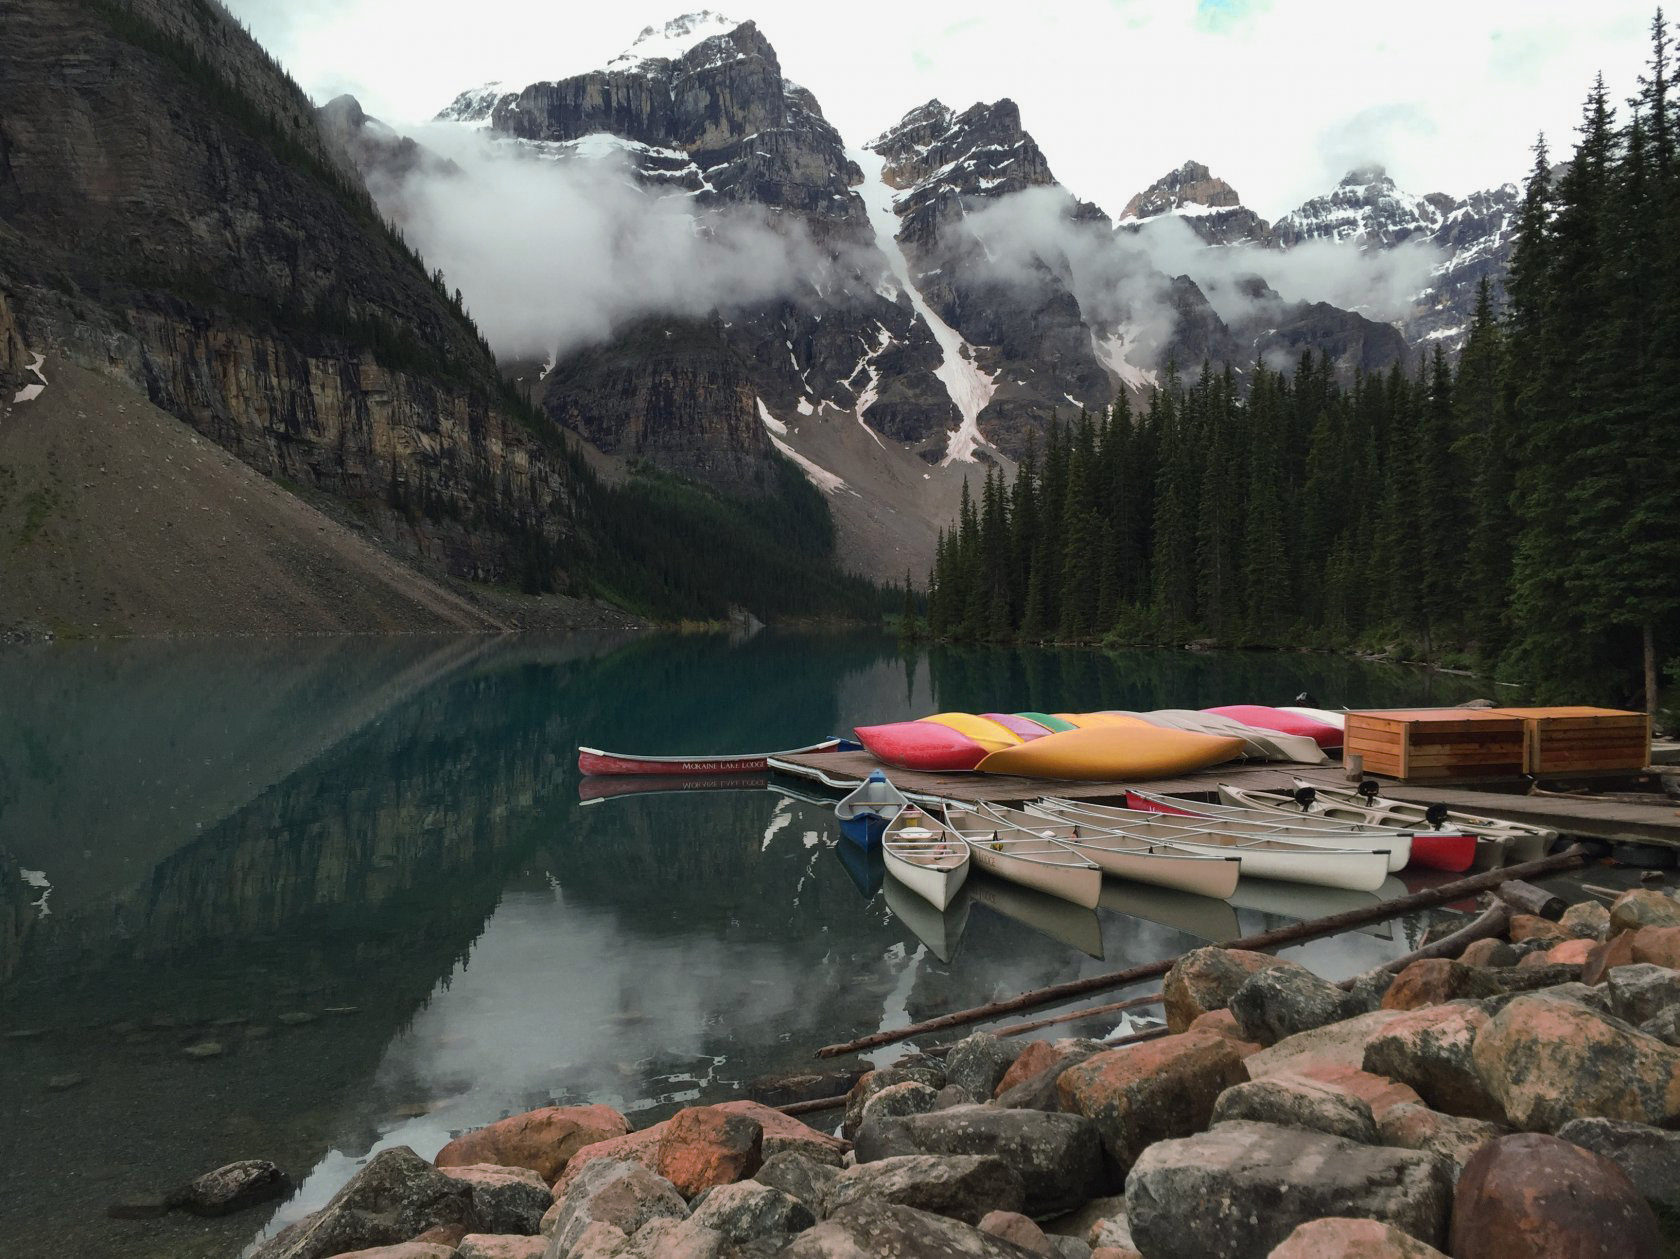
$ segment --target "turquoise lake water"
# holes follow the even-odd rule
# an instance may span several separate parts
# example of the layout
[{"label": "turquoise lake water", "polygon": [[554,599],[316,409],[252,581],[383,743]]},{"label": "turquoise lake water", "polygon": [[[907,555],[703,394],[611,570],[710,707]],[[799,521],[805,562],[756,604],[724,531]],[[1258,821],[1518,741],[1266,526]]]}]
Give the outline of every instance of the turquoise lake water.
[{"label": "turquoise lake water", "polygon": [[[722,791],[581,800],[576,745],[669,754],[797,746],[856,725],[941,711],[1123,709],[1288,702],[1305,690],[1327,705],[1386,706],[1458,702],[1487,688],[1468,679],[1316,655],[914,649],[878,637],[763,634],[741,642],[718,636],[488,640],[351,640],[51,646],[0,653],[0,1250],[9,1255],[223,1256],[323,1202],[371,1151],[404,1143],[429,1157],[451,1134],[536,1105],[584,1100],[611,1103],[645,1123],[685,1103],[734,1097],[771,1077],[833,1068],[811,1056],[824,1043],[1342,907],[1262,887],[1224,903],[1137,897],[1112,886],[1095,914],[980,882],[944,917],[882,885],[880,867],[840,840],[829,808],[772,784]],[[105,1219],[107,1202],[160,1191],[229,1160],[274,1158],[300,1182],[291,1201],[217,1221]],[[1290,951],[1326,975],[1348,974],[1406,950],[1418,924],[1401,922]],[[1044,1034],[1104,1034],[1119,1025],[1113,1015]]]}]

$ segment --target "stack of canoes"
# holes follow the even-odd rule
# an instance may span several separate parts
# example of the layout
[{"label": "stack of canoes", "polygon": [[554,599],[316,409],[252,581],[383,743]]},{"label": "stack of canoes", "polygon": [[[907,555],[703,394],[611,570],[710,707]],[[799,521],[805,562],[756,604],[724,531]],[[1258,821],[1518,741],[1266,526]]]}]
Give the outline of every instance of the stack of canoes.
[{"label": "stack of canoes", "polygon": [[939,713],[916,720],[857,727],[857,737],[876,759],[892,767],[927,772],[974,772],[1084,781],[1144,780],[1188,773],[1241,757],[1313,765],[1326,762],[1324,748],[1340,746],[1342,733],[1338,725],[1296,712],[1251,705],[1221,710],[1104,711],[1083,713]]}]

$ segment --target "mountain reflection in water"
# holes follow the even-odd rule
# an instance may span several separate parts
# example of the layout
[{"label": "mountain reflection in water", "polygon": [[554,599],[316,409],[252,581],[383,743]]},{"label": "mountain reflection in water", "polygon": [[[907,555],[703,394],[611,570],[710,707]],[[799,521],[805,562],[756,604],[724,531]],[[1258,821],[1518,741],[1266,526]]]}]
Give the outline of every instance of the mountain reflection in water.
[{"label": "mountain reflection in water", "polygon": [[[1316,656],[912,650],[874,636],[761,635],[742,643],[714,637],[76,645],[0,655],[0,1147],[0,1231],[10,1255],[221,1256],[324,1201],[371,1150],[406,1143],[428,1157],[453,1133],[549,1101],[604,1100],[647,1121],[688,1102],[736,1095],[756,1078],[811,1069],[813,1048],[849,1034],[1183,951],[1234,919],[1247,931],[1280,921],[1268,909],[1106,906],[1075,925],[981,897],[930,927],[883,885],[878,861],[839,849],[829,808],[749,781],[718,791],[579,799],[577,744],[672,754],[794,746],[858,724],[954,709],[1144,708],[1290,699],[1300,690],[1355,705],[1451,702],[1469,693],[1460,680]],[[272,1157],[303,1182],[293,1201],[221,1220],[109,1221],[106,1202],[159,1191],[226,1161]],[[1400,928],[1311,945],[1294,953],[1329,974],[1349,973],[1408,947]]]}]

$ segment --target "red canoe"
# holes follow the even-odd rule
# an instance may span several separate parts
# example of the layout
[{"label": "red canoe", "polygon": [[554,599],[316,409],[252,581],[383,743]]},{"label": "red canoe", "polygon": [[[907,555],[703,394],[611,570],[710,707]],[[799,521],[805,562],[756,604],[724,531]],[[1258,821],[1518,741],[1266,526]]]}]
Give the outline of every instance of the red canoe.
[{"label": "red canoe", "polygon": [[767,772],[769,757],[839,751],[843,740],[829,739],[813,745],[776,752],[712,756],[650,756],[616,753],[579,746],[578,768],[585,775],[725,775]]}]

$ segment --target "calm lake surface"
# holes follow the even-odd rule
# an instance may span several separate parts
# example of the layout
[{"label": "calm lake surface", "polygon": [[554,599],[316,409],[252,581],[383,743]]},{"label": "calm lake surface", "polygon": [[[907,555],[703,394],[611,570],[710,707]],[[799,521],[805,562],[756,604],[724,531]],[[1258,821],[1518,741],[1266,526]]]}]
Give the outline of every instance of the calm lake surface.
[{"label": "calm lake surface", "polygon": [[[1286,703],[1304,689],[1329,706],[1456,703],[1490,684],[1318,655],[901,649],[887,638],[764,634],[738,643],[721,636],[496,641],[358,640],[57,646],[0,652],[0,1254],[222,1257],[325,1201],[372,1151],[403,1143],[429,1158],[452,1134],[537,1105],[600,1100],[646,1123],[695,1100],[724,1100],[769,1077],[831,1068],[812,1059],[818,1045],[1084,974],[1099,973],[1348,905],[1259,885],[1235,904],[1111,893],[1094,914],[983,882],[943,916],[896,891],[839,833],[830,809],[776,786],[582,800],[575,747],[696,754],[797,745],[861,724],[943,711],[1191,708],[1230,702]],[[158,1192],[229,1160],[271,1157],[300,1182],[291,1201],[218,1221],[105,1219],[108,1202]],[[1402,922],[1288,951],[1324,974],[1343,976],[1406,950],[1420,924]],[[1112,1016],[1043,1033],[1104,1035],[1119,1025]]]}]

